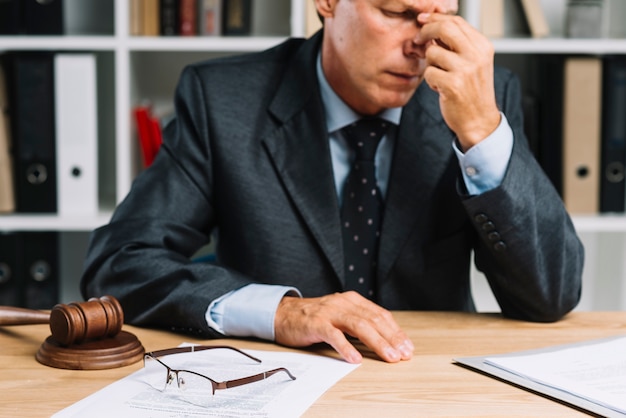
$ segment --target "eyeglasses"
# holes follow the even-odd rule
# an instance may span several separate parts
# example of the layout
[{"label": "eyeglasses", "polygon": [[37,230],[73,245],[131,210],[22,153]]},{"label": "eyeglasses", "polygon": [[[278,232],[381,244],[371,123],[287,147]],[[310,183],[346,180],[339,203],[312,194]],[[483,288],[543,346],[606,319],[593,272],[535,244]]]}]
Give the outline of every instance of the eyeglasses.
[{"label": "eyeglasses", "polygon": [[199,373],[189,370],[172,368],[157,358],[170,355],[217,349],[224,349],[236,352],[259,364],[261,360],[231,346],[217,345],[213,346],[197,345],[192,346],[172,348],[144,353],[144,369],[143,378],[147,384],[162,392],[175,381],[181,398],[187,402],[202,406],[209,406],[213,396],[207,396],[210,390],[211,395],[216,395],[214,391],[236,387],[264,380],[278,373],[283,372],[292,380],[296,380],[289,370],[282,367],[241,378],[219,382]]}]

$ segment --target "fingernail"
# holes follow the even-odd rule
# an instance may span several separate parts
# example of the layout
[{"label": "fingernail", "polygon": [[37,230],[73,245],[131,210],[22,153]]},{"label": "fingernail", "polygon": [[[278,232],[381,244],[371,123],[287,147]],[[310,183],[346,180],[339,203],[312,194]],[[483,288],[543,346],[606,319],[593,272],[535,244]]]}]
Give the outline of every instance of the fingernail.
[{"label": "fingernail", "polygon": [[427,20],[430,18],[431,14],[426,12],[422,13],[421,12],[418,16],[418,20],[422,22],[428,21]]},{"label": "fingernail", "polygon": [[395,349],[390,347],[386,349],[385,350],[385,354],[390,361],[399,361],[401,357],[400,353]]},{"label": "fingernail", "polygon": [[347,361],[352,364],[358,364],[362,362],[362,356],[357,352],[353,352],[347,356],[346,361]]},{"label": "fingernail", "polygon": [[410,347],[405,343],[404,343],[397,347],[401,354],[402,352],[402,357],[406,359],[411,358],[413,354],[413,349]]},{"label": "fingernail", "polygon": [[410,349],[412,352],[415,348],[415,347],[411,340],[408,339],[404,341],[404,345],[405,343]]}]

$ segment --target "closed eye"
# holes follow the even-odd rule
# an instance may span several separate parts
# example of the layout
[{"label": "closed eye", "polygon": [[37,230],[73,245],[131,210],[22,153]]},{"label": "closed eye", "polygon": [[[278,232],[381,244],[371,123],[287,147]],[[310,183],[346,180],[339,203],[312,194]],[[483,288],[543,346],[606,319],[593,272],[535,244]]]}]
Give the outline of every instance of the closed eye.
[{"label": "closed eye", "polygon": [[389,10],[384,10],[383,8],[382,13],[386,16],[392,18],[404,19],[409,20],[415,20],[417,19],[417,15],[418,13],[412,10],[397,11]]}]

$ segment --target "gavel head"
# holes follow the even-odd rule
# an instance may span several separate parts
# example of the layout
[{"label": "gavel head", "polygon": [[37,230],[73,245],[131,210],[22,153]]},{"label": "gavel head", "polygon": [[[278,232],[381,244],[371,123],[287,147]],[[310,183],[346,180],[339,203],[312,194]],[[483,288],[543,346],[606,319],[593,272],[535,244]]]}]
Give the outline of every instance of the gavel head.
[{"label": "gavel head", "polygon": [[65,304],[58,304],[54,306],[50,314],[50,328],[53,339],[63,346],[67,346],[80,343],[85,340],[112,337],[120,332],[124,321],[122,308],[118,301],[112,296],[104,296],[100,298],[92,298],[85,302]]}]

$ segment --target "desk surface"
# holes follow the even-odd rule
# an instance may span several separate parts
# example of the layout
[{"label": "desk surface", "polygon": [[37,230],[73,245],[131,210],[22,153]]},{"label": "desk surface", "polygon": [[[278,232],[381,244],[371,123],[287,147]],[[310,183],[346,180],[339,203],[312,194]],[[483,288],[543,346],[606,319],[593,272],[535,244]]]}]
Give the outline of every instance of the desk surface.
[{"label": "desk surface", "polygon": [[[363,364],[331,388],[306,412],[305,417],[379,417],[496,416],[570,417],[586,415],[565,405],[453,364],[453,358],[503,353],[626,334],[626,312],[574,312],[560,322],[549,324],[529,323],[502,319],[499,315],[432,312],[395,312],[395,317],[417,346],[412,361],[388,365],[367,354]],[[50,330],[44,325],[0,327],[0,417],[42,417],[49,416],[117,380],[141,368],[141,362],[121,368],[95,371],[79,371],[55,369],[39,364],[34,355]],[[125,330],[134,333],[148,351],[179,345],[182,341],[207,342],[171,333],[125,326]],[[274,344],[240,340],[221,340],[237,347],[264,350],[291,350]],[[303,351],[334,355],[332,351],[323,346]]]}]

